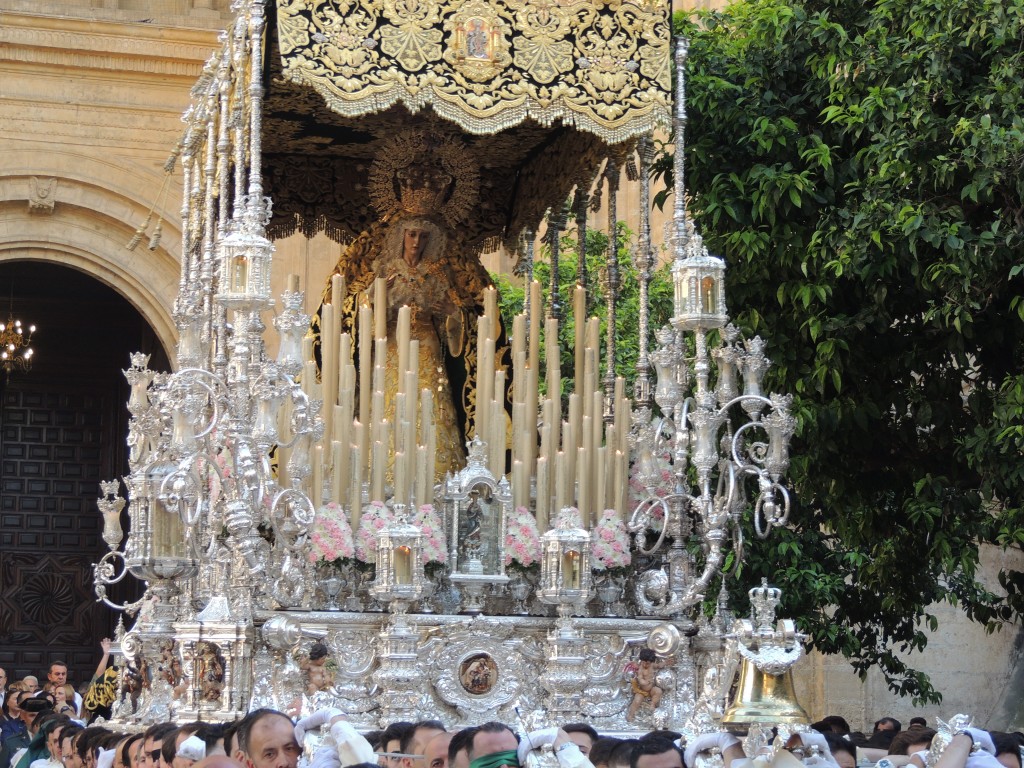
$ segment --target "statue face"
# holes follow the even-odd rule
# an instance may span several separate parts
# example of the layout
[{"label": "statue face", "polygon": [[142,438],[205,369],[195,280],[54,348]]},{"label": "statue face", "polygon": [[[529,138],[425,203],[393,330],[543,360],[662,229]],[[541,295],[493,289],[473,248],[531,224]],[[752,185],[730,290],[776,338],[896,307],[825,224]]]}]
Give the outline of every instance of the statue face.
[{"label": "statue face", "polygon": [[429,230],[420,228],[410,227],[404,231],[404,236],[403,243],[404,247],[403,254],[405,261],[411,265],[416,265],[421,259],[429,239],[430,234]]}]

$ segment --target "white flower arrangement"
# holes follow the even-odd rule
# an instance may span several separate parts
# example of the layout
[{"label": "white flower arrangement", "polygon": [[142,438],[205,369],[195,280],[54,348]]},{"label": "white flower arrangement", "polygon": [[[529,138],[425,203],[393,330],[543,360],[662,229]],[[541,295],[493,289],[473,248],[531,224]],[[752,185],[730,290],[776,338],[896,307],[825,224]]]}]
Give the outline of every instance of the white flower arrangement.
[{"label": "white flower arrangement", "polygon": [[352,558],[355,552],[351,527],[342,507],[333,501],[320,507],[317,511],[310,538],[311,545],[307,555],[311,563],[328,563],[339,565],[344,561]]},{"label": "white flower arrangement", "polygon": [[520,570],[526,570],[538,564],[541,554],[540,534],[533,514],[526,507],[518,506],[506,523],[506,531],[504,547],[504,566]]},{"label": "white flower arrangement", "polygon": [[628,533],[625,524],[616,513],[614,509],[607,509],[602,512],[591,538],[591,561],[592,569],[596,571],[615,571],[627,569],[631,562],[630,545]]}]

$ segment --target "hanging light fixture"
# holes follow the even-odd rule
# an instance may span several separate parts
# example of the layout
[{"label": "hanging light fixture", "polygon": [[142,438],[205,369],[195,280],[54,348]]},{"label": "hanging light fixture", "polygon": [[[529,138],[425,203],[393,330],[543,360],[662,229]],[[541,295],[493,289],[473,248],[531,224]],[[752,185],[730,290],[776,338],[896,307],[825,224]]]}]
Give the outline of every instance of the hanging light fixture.
[{"label": "hanging light fixture", "polygon": [[34,353],[31,344],[32,335],[36,330],[36,325],[30,325],[25,329],[20,319],[15,319],[13,313],[13,297],[7,323],[0,323],[0,364],[5,372],[8,380],[12,371],[16,368],[22,371],[30,370]]}]

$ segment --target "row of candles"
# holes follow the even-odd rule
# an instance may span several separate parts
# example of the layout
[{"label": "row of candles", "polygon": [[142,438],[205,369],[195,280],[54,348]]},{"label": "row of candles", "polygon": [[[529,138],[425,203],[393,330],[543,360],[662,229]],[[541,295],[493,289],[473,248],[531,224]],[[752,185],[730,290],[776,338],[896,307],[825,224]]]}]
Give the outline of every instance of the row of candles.
[{"label": "row of candles", "polygon": [[[512,385],[511,421],[506,410],[506,373],[498,347],[501,328],[496,290],[488,287],[484,294],[484,313],[477,319],[474,434],[487,444],[487,466],[496,479],[506,475],[510,447],[513,505],[534,509],[540,531],[546,530],[561,508],[578,507],[584,527],[590,527],[604,509],[613,508],[622,520],[626,513],[629,460],[628,442],[630,404],[624,395],[624,380],[616,379],[612,419],[606,423],[604,393],[600,385],[600,329],[598,317],[586,318],[586,290],[577,286],[573,298],[574,319],[575,390],[567,396],[567,412],[563,413],[558,319],[542,317],[540,283],[529,285],[531,313],[515,316],[511,333]],[[388,480],[396,503],[416,505],[433,503],[437,441],[432,388],[419,386],[419,342],[411,337],[412,309],[399,307],[394,335],[388,337],[385,281],[378,278],[371,287],[372,297],[363,295],[356,311],[356,345],[350,333],[342,332],[339,300],[321,306],[321,371],[318,385],[310,338],[304,341],[303,389],[312,397],[324,399],[324,436],[312,449],[311,497],[317,502],[328,500],[349,506],[353,529],[360,523],[365,482],[370,500],[383,501]],[[332,279],[332,297],[346,296],[345,280],[337,274]],[[385,386],[390,382],[396,394],[385,413]],[[543,331],[545,392],[540,391],[542,327]]]}]

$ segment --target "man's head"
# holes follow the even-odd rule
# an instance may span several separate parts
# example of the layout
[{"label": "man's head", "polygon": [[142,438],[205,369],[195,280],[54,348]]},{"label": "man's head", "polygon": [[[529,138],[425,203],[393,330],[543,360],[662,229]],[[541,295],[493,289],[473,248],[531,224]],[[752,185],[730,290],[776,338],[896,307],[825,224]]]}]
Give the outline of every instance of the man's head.
[{"label": "man's head", "polygon": [[846,720],[840,716],[836,715],[827,716],[819,721],[812,724],[812,728],[824,734],[832,733],[841,735],[850,734],[850,728]]},{"label": "man's head", "polygon": [[840,768],[856,768],[857,763],[856,756],[856,747],[851,743],[837,734],[826,734],[825,738],[828,744],[834,759]]},{"label": "man's head", "polygon": [[64,728],[64,722],[60,722],[53,728],[49,732],[46,739],[46,745],[53,761],[56,762],[61,762],[61,734]]},{"label": "man's head", "polygon": [[61,732],[60,745],[60,761],[65,768],[82,768],[82,762],[77,752],[77,738],[83,729],[75,725],[70,725],[63,728]]},{"label": "man's head", "polygon": [[995,748],[995,756],[998,762],[1005,768],[1021,768],[1022,764],[1021,757],[1021,744],[1017,737],[1013,734],[998,732],[990,732]]},{"label": "man's head", "polygon": [[7,688],[8,679],[6,670],[4,668],[0,668],[0,692],[6,692]]},{"label": "man's head", "polygon": [[612,737],[600,737],[594,744],[588,756],[595,768],[608,768],[609,760],[611,754],[616,747],[623,740]]},{"label": "man's head", "polygon": [[172,723],[165,722],[152,725],[144,732],[142,742],[142,752],[139,757],[138,768],[159,768],[160,764],[163,737],[178,727]]},{"label": "man's head", "polygon": [[[404,754],[421,756],[425,754],[425,747],[427,742],[436,736],[445,732],[444,724],[436,720],[427,720],[415,723],[404,733],[400,740],[400,752]],[[401,764],[405,768],[422,768],[423,764],[421,760],[409,757],[404,757]]]},{"label": "man's head", "polygon": [[[477,727],[473,736],[468,745],[467,754],[472,768],[473,761],[484,756],[511,752],[510,760],[514,760],[519,741],[515,733],[506,725],[495,721],[492,721]],[[516,766],[517,761],[509,763]],[[491,768],[500,768],[500,766],[491,766]]]},{"label": "man's head", "polygon": [[27,693],[23,692],[20,696],[18,704],[20,711],[20,717],[22,721],[31,734],[34,736],[38,729],[38,719],[41,715],[52,712],[53,706],[52,698],[38,697],[34,697]]},{"label": "man's head", "polygon": [[630,759],[630,768],[683,768],[682,754],[673,742],[667,739],[659,737],[639,740],[633,747]]},{"label": "man's head", "polygon": [[892,731],[897,732],[901,730],[901,722],[891,717],[884,717],[874,723],[874,732],[885,731]]},{"label": "man's head", "polygon": [[929,749],[932,738],[937,734],[935,730],[920,727],[897,733],[889,744],[889,755],[911,755],[918,751]]},{"label": "man's head", "polygon": [[469,768],[469,760],[468,753],[469,745],[478,730],[474,727],[470,727],[456,732],[449,743],[448,750],[448,762],[449,768]]},{"label": "man's head", "polygon": [[612,750],[609,754],[607,761],[608,768],[630,768],[634,748],[638,741],[634,739],[626,739],[619,742]]},{"label": "man's head", "polygon": [[442,732],[435,735],[427,741],[424,750],[424,760],[420,761],[423,765],[419,768],[448,768],[448,747],[455,733]]},{"label": "man's head", "polygon": [[594,744],[599,738],[597,731],[591,726],[585,723],[571,723],[563,726],[562,728],[567,734],[572,742],[576,744],[584,756],[588,756]]},{"label": "man's head", "polygon": [[382,756],[378,762],[384,768],[397,768],[401,764],[402,758],[394,756],[402,752],[401,745],[402,738],[412,729],[414,724],[406,721],[398,721],[392,723],[385,728],[380,737],[381,751],[387,754]]},{"label": "man's head", "polygon": [[301,754],[301,748],[296,739],[292,722],[287,716],[277,710],[261,709],[250,713],[240,722],[237,732],[238,751],[234,757],[250,768],[296,768]]},{"label": "man's head", "polygon": [[66,663],[62,661],[53,661],[50,666],[47,675],[47,679],[50,689],[67,684],[67,679],[68,669]]}]

